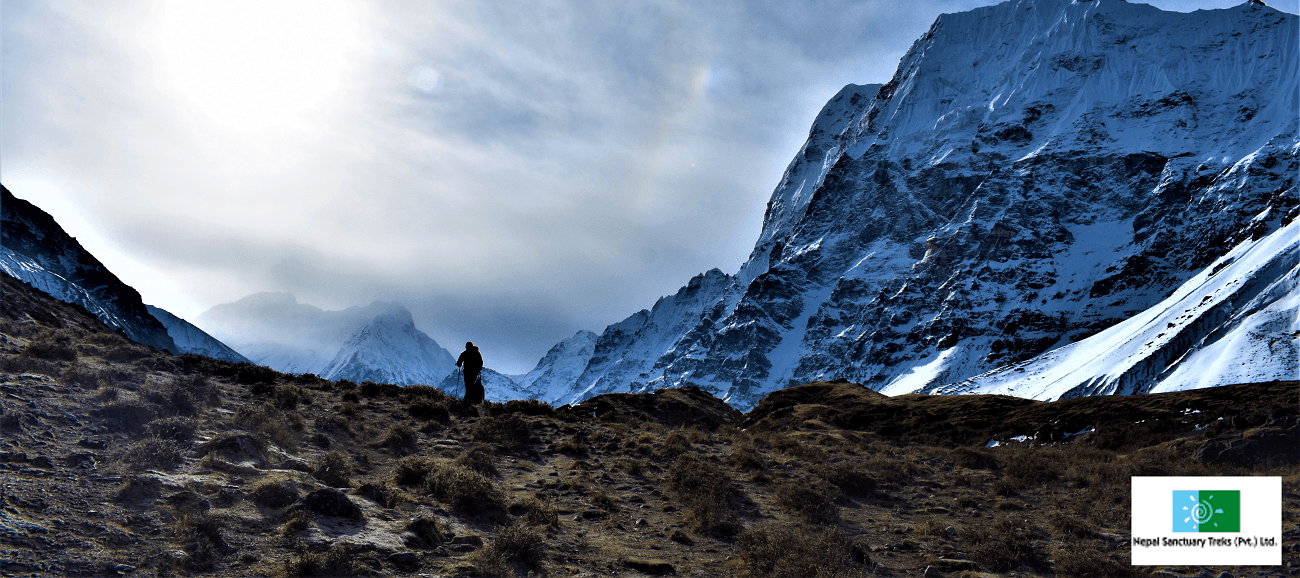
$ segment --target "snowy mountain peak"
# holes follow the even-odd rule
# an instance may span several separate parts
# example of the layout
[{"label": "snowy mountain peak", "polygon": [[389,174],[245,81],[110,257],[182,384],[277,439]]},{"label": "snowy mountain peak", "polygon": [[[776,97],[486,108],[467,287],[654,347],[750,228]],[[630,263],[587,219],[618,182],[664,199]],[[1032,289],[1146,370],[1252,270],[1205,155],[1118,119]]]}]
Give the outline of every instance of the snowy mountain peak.
[{"label": "snowy mountain peak", "polygon": [[215,306],[200,316],[199,321],[213,333],[257,363],[290,373],[315,373],[325,378],[404,384],[437,384],[454,369],[454,357],[418,329],[409,310],[399,304],[376,301],[364,307],[352,307],[339,311],[326,311],[314,306],[299,303],[293,295],[285,293],[258,293],[232,303]]},{"label": "snowy mountain peak", "polygon": [[[1016,0],[939,18],[903,57],[893,78],[883,86],[846,86],[815,117],[807,140],[772,193],[754,251],[735,276],[712,272],[693,279],[678,293],[605,329],[576,383],[532,382],[534,390],[564,393],[550,402],[569,402],[600,393],[693,384],[745,409],[772,389],[839,376],[888,392],[974,390],[985,387],[969,380],[1091,338],[1162,303],[1232,250],[1280,231],[1299,215],[1296,111],[1300,110],[1297,16],[1254,4],[1184,14],[1117,0]],[[1290,296],[1249,308],[1233,300],[1221,311],[1241,327],[1274,327],[1269,315],[1295,313]],[[1192,331],[1164,348],[1135,350],[1128,362],[1150,368],[1208,337]],[[1163,368],[1136,373],[1148,382],[1093,392],[1144,391],[1173,386]],[[1254,376],[1285,375],[1291,365],[1266,362]]]}]

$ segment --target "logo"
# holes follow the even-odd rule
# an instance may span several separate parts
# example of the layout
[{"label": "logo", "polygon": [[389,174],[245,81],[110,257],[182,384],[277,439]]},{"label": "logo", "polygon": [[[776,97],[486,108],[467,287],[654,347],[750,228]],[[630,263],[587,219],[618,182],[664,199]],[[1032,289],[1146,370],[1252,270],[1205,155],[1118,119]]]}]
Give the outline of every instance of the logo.
[{"label": "logo", "polygon": [[1241,490],[1173,490],[1172,494],[1173,510],[1173,532],[1241,532]]}]

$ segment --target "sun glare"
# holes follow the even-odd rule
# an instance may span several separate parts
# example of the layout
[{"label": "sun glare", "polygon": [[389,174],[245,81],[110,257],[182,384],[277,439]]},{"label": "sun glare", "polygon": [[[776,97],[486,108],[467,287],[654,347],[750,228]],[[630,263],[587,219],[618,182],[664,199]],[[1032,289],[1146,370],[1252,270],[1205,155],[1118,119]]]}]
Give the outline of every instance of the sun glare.
[{"label": "sun glare", "polygon": [[357,29],[356,17],[346,3],[335,1],[288,1],[266,2],[236,0],[219,2],[175,2],[166,4],[160,35],[162,57],[176,89],[205,114],[220,124],[250,131],[300,120],[303,113],[329,106],[338,96],[345,82],[346,60]]}]

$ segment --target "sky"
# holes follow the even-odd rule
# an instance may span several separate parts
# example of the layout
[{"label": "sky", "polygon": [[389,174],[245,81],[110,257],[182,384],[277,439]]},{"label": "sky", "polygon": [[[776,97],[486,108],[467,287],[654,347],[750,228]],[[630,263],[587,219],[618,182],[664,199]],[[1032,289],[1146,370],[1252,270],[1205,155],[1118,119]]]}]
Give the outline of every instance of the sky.
[{"label": "sky", "polygon": [[[693,276],[713,268],[736,273],[758,238],[765,204],[822,105],[846,84],[886,83],[904,53],[940,14],[996,3],[986,0],[595,1],[281,1],[105,2],[4,0],[0,5],[0,183],[45,210],[146,301],[192,321],[210,307],[263,291],[292,292],[299,301],[334,311],[378,300],[401,303],[411,310],[418,326],[454,354],[470,339],[483,349],[489,367],[512,374],[525,373],[557,342],[581,330],[599,331],[681,288]],[[1242,2],[1210,0],[1149,1],[1167,11],[1230,7]],[[1268,4],[1294,14],[1299,0],[1276,0]]]}]

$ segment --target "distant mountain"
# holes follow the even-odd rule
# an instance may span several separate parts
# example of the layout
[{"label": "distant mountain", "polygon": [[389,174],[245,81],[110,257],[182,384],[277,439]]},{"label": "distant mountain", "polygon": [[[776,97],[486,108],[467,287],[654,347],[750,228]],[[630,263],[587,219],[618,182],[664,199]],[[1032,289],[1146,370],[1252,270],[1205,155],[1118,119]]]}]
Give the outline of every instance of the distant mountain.
[{"label": "distant mountain", "polygon": [[[500,402],[518,399],[537,399],[537,397],[519,386],[515,380],[508,376],[497,372],[489,368],[484,368],[479,376],[484,385],[485,400]],[[464,397],[465,391],[463,375],[453,367],[453,371],[435,385],[443,391],[456,397]]]},{"label": "distant mountain", "polygon": [[252,362],[250,360],[188,322],[161,308],[146,304],[146,309],[165,326],[169,335],[181,351],[234,362]]},{"label": "distant mountain", "polygon": [[288,373],[312,373],[331,380],[373,381],[381,383],[438,385],[455,369],[453,356],[415,326],[410,312],[401,305],[377,301],[365,307],[353,307],[340,311],[327,311],[298,302],[293,295],[285,293],[258,293],[233,303],[218,305],[198,317],[200,324],[259,364]]},{"label": "distant mountain", "polygon": [[[583,330],[552,347],[531,371],[516,379],[519,389],[528,392],[528,397],[545,400],[557,400],[565,395],[571,388],[566,385],[577,382],[593,356],[598,337],[595,333]],[[559,387],[555,390],[543,389],[534,389],[533,384],[541,386]]]},{"label": "distant mountain", "polygon": [[771,391],[802,383],[842,377],[888,393],[994,391],[1037,397],[1158,391],[1242,381],[1294,380],[1297,364],[1296,234],[1284,232],[1300,213],[1296,176],[1300,174],[1298,18],[1252,1],[1229,9],[1177,13],[1119,0],[1014,0],[941,17],[912,45],[887,85],[847,85],[824,106],[768,202],[763,227],[750,257],[734,275],[715,270],[697,277],[676,294],[603,330],[580,377],[537,378],[528,385],[559,403],[603,393],[696,385],[745,410]]},{"label": "distant mountain", "polygon": [[54,218],[29,202],[17,198],[6,188],[0,185],[0,270],[12,277],[22,280],[60,300],[82,306],[111,328],[120,330],[133,341],[173,353],[193,353],[238,362],[246,359],[189,323],[162,310],[144,304],[138,292],[120,280],[58,225]]}]

